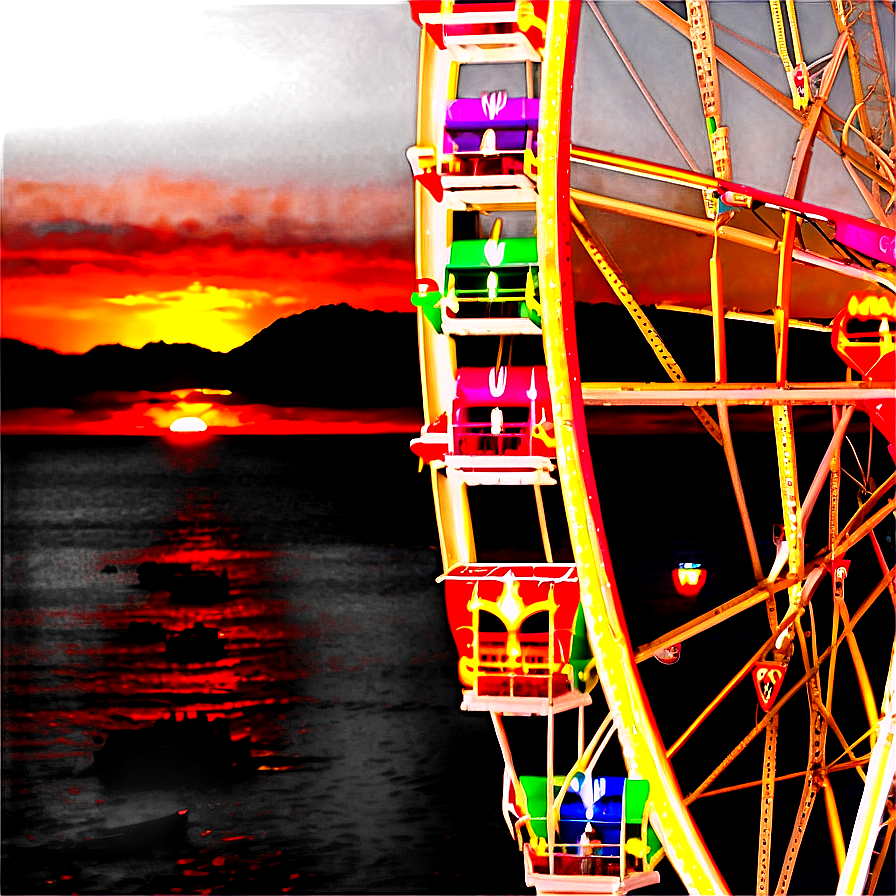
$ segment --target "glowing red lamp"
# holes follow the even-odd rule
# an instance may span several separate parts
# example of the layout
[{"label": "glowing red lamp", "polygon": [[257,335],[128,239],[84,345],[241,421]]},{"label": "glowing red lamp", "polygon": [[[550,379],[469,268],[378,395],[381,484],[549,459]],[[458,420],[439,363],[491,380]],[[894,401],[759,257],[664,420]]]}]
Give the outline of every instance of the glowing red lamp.
[{"label": "glowing red lamp", "polygon": [[704,586],[707,576],[707,570],[699,563],[685,562],[679,564],[679,568],[673,571],[672,576],[674,585],[677,592],[684,597],[696,597]]}]

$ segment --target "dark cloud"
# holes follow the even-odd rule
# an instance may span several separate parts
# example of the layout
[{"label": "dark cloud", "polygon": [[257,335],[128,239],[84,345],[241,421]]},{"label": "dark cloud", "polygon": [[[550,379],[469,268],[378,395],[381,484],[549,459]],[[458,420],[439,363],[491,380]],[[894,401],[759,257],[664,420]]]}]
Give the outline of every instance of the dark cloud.
[{"label": "dark cloud", "polygon": [[140,276],[150,273],[150,268],[135,261],[127,259],[106,259],[102,260],[81,258],[62,259],[44,258],[37,255],[25,255],[16,257],[5,254],[0,260],[0,276],[5,278],[42,277],[58,277],[70,274],[74,268],[88,265],[94,268],[107,270],[122,274],[134,274]]},{"label": "dark cloud", "polygon": [[75,218],[64,218],[60,221],[41,221],[40,223],[31,225],[31,231],[39,236],[45,236],[49,233],[91,233],[114,234],[118,236],[131,232],[134,228],[126,224],[111,224],[101,221],[80,221]]},{"label": "dark cloud", "polygon": [[[132,256],[144,253],[163,254],[183,248],[190,242],[190,233],[142,227],[138,225],[70,217],[16,222],[17,213],[13,202],[7,204],[6,225],[4,235],[4,273],[10,275],[13,268],[7,268],[6,263],[20,261],[29,255],[38,258],[43,251],[65,252],[69,267],[79,264],[91,264],[109,269],[142,273],[145,269],[132,258],[123,260],[122,255]],[[225,242],[223,238],[205,241],[213,245]],[[13,252],[20,253],[23,258],[8,257]],[[115,258],[103,258],[104,253]],[[84,253],[82,258],[76,253]]]},{"label": "dark cloud", "polygon": [[326,242],[344,245],[389,241],[408,241],[413,239],[413,187],[410,177],[395,186],[361,185],[342,190],[294,187],[237,187],[208,180],[177,180],[157,174],[118,178],[114,183],[84,182],[37,182],[7,177],[3,183],[3,237],[7,248],[46,247],[72,248],[81,246],[124,254],[137,251],[170,252],[194,239],[244,246],[259,244],[284,247]]}]

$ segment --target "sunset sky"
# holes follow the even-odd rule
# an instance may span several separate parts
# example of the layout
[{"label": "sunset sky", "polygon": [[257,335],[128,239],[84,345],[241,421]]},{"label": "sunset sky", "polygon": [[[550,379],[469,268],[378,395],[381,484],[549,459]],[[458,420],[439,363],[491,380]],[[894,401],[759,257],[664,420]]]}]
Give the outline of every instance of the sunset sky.
[{"label": "sunset sky", "polygon": [[408,310],[413,281],[413,192],[404,149],[414,141],[418,31],[405,5],[227,7],[204,11],[196,4],[53,4],[36,9],[22,5],[4,13],[3,83],[17,88],[3,92],[3,335],[62,352],[81,352],[110,341],[138,348],[150,341],[190,342],[222,352],[240,345],[277,318],[323,304],[343,302],[370,309]]},{"label": "sunset sky", "polygon": [[[3,93],[0,118],[3,134],[3,228],[2,335],[61,352],[81,353],[102,343],[191,342],[217,351],[230,351],[278,318],[324,304],[346,302],[361,308],[408,311],[413,282],[413,188],[404,150],[414,142],[419,32],[406,3],[251,5],[183,3],[52,3],[11,5],[4,12],[4,46],[0,59]],[[572,139],[582,144],[684,167],[684,162],[641,97],[592,15],[583,12]],[[712,169],[689,42],[632,1],[601,3],[601,8],[651,91],[705,173]],[[736,180],[774,192],[783,191],[799,127],[792,119],[724,69],[719,72]],[[768,3],[712,0],[717,42],[782,92],[788,87],[775,51]],[[687,298],[696,267],[678,256],[679,247],[651,234],[651,254],[637,244],[622,245],[619,261],[638,285],[642,302]],[[868,217],[849,176],[832,151],[818,144],[813,156],[805,199]],[[829,3],[798,3],[806,60],[822,59],[837,39]],[[852,101],[845,65],[830,101],[847,115]],[[730,289],[751,272],[739,261],[725,273]],[[608,230],[629,228],[631,219],[618,219]],[[663,277],[656,277],[657,260],[665,258]],[[700,261],[699,290],[706,292]]]}]

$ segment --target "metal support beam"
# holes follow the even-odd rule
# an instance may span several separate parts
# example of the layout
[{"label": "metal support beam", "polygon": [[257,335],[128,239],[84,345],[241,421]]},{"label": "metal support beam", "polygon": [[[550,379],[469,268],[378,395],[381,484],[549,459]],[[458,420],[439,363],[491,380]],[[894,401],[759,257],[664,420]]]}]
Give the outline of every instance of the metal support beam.
[{"label": "metal support beam", "polygon": [[863,891],[868,874],[871,855],[879,830],[879,826],[896,773],[896,749],[893,744],[896,733],[896,672],[894,668],[894,659],[892,655],[885,690],[882,715],[878,730],[878,738],[871,755],[867,771],[867,778],[847,851],[846,859],[837,890],[839,896]]},{"label": "metal support beam", "polygon": [[[724,315],[725,319],[748,321],[767,324],[774,324],[774,317],[766,314],[733,310],[726,310]],[[672,311],[712,316],[714,311],[710,308],[696,308],[679,305],[663,303],[656,305],[657,310],[668,310]],[[788,325],[792,329],[803,329],[831,333],[831,326],[811,321],[807,321],[791,318]]]},{"label": "metal support beam", "polygon": [[825,481],[831,473],[835,455],[838,459],[837,463],[839,464],[839,451],[847,427],[851,419],[854,410],[853,406],[847,406],[837,427],[824,457],[819,465],[816,475],[803,502],[802,525],[804,536],[806,531],[811,514],[818,496]]},{"label": "metal support beam", "polygon": [[[733,442],[728,414],[728,407],[726,402],[722,401],[717,404],[720,427],[723,439],[723,446],[731,480],[749,551],[753,573],[757,582],[761,581],[763,577],[758,553],[758,549],[749,514],[734,451]],[[774,597],[770,594],[768,598],[774,605]]]},{"label": "metal support beam", "polygon": [[[801,580],[793,576],[789,576],[772,583],[762,583],[734,598],[636,649],[635,660],[639,663],[653,656],[658,650],[688,639],[721,623],[743,611],[766,600],[768,594],[787,589]],[[834,549],[823,552],[805,565],[804,572],[806,576],[828,562],[835,556],[841,556],[891,513],[896,509],[896,501],[891,500],[873,516],[835,545]],[[887,583],[893,580],[888,571],[884,576]]]},{"label": "metal support beam", "polygon": [[757,881],[756,890],[757,896],[768,896],[771,845],[774,799],[777,740],[779,717],[777,716],[767,728],[764,754],[761,799],[759,845],[757,868]]},{"label": "metal support beam", "polygon": [[[799,691],[803,688],[809,679],[814,677],[828,658],[834,646],[833,644],[821,654],[818,662],[807,672],[774,704],[764,718],[759,722],[694,791],[686,797],[684,803],[688,805],[700,796],[732,762],[767,726],[784,705]],[[839,645],[877,598],[886,589],[887,583],[894,578],[894,571],[884,578],[865,599],[845,630],[834,644]]]},{"label": "metal support beam", "polygon": [[[623,306],[629,313],[653,351],[656,357],[670,378],[676,382],[687,382],[686,377],[628,288],[621,276],[621,272],[604,243],[594,231],[574,201],[570,201],[570,208],[572,226],[583,246]],[[695,407],[694,412],[704,427],[714,439],[721,444],[722,438],[718,426],[706,411]]]},{"label": "metal support beam", "polygon": [[[773,88],[729,54],[716,47],[715,55],[716,61],[727,68],[734,74],[802,125],[805,121],[807,115],[794,109],[791,99]],[[683,36],[690,38],[690,30],[687,22],[658,0],[638,0],[643,6]],[[849,148],[842,148],[838,142],[823,131],[817,137],[839,155],[845,154]],[[862,173],[880,182],[885,188],[889,185],[874,168],[863,163]]]},{"label": "metal support beam", "polygon": [[774,314],[774,323],[776,355],[776,382],[782,388],[787,380],[787,363],[788,357],[791,280],[793,257],[792,252],[796,229],[796,216],[791,211],[784,211],[784,231],[779,247],[779,264],[777,293]]},{"label": "metal support beam", "polygon": [[[704,219],[578,190],[572,189],[570,193],[573,200],[582,205],[668,225],[696,233],[713,235],[714,223]],[[893,290],[894,275],[836,260],[794,247],[793,254],[794,260],[813,266],[833,271],[849,278],[880,285]],[[779,240],[725,225],[719,227],[719,237],[735,243],[775,254],[779,251]]]},{"label": "metal support beam", "polygon": [[[700,799],[735,792],[753,787],[758,787],[762,785],[762,779],[753,781],[705,791],[700,794]],[[866,765],[868,761],[868,755],[853,761],[838,763],[825,767],[825,774],[831,774],[838,771],[850,770],[860,765]],[[805,777],[805,769],[798,772],[775,776],[776,782]]]},{"label": "metal support beam", "polygon": [[[736,75],[792,117],[802,122],[803,116],[794,110],[791,99],[770,86],[745,66],[721,49],[716,48],[715,55],[716,61],[726,67]],[[640,4],[681,34],[690,40],[690,31],[688,23],[658,0],[640,0]]]},{"label": "metal support beam", "polygon": [[826,811],[833,852],[838,874],[841,874],[845,859],[845,845],[838,811],[831,781],[826,774],[824,778],[823,791]]},{"label": "metal support beam", "polygon": [[[879,720],[877,706],[870,680],[859,646],[854,635],[851,631],[847,638],[847,643],[853,662],[865,711],[871,730],[874,730]],[[839,611],[845,625],[849,622],[849,612],[844,602],[838,602]],[[872,736],[872,746],[874,741]]]}]

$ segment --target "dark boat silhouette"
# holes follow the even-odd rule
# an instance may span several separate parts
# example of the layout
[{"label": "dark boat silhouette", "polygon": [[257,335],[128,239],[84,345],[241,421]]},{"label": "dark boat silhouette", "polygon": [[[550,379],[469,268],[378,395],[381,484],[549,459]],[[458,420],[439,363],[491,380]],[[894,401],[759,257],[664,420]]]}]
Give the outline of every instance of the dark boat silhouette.
[{"label": "dark boat silhouette", "polygon": [[202,622],[195,622],[192,628],[178,633],[174,633],[167,639],[165,647],[166,659],[171,662],[182,663],[198,663],[215,661],[222,658],[225,653],[225,641],[221,638],[219,629],[206,627]]},{"label": "dark boat silhouette", "polygon": [[127,630],[120,635],[121,640],[138,644],[151,644],[160,643],[164,641],[166,637],[166,631],[161,623],[154,623],[143,621],[132,621],[129,625]]},{"label": "dark boat silhouette", "polygon": [[173,603],[200,605],[208,605],[229,600],[231,598],[228,574],[226,568],[220,575],[209,571],[190,571],[176,574],[171,576],[166,587]]},{"label": "dark boat silhouette", "polygon": [[191,787],[210,786],[233,779],[251,771],[249,738],[232,741],[227,719],[209,720],[205,713],[199,712],[196,718],[177,719],[171,716],[155,721],[152,726],[139,729],[110,732],[101,748],[95,752],[93,763],[86,772],[113,786],[144,788],[180,786]]},{"label": "dark boat silhouette", "polygon": [[161,817],[122,826],[103,832],[101,836],[85,840],[84,847],[91,852],[131,855],[141,853],[176,850],[187,845],[188,809],[184,808]]},{"label": "dark boat silhouette", "polygon": [[139,564],[137,568],[138,584],[141,588],[152,591],[159,590],[167,590],[172,577],[176,575],[189,573],[192,569],[192,564],[187,563],[147,561]]}]

